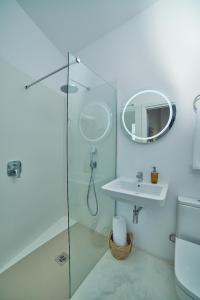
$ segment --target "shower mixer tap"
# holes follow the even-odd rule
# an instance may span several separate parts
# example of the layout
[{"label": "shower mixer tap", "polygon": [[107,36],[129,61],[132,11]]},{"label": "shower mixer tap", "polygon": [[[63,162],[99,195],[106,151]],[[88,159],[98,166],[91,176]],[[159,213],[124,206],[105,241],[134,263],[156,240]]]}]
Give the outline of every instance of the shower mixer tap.
[{"label": "shower mixer tap", "polygon": [[14,177],[19,178],[21,174],[22,168],[22,166],[21,161],[11,161],[7,163],[7,175],[10,177]]}]

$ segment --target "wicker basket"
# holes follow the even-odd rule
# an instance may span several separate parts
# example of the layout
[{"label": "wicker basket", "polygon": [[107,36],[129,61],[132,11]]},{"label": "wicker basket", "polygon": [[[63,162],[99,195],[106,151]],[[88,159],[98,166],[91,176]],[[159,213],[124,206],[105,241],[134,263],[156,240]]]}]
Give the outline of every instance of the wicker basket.
[{"label": "wicker basket", "polygon": [[114,243],[113,239],[113,235],[112,230],[109,236],[109,245],[111,252],[113,256],[114,257],[119,260],[123,260],[127,258],[131,252],[133,245],[133,237],[132,233],[127,233],[127,245],[125,246],[119,246]]}]

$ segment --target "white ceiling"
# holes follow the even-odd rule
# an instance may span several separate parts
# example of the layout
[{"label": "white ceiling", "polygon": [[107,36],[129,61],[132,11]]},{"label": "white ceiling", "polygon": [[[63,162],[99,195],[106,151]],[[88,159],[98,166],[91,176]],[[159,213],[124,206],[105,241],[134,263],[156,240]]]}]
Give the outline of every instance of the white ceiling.
[{"label": "white ceiling", "polygon": [[17,1],[28,15],[29,15],[36,24],[56,47],[60,50],[62,54],[66,56],[67,51],[75,52],[79,51],[105,34],[111,31],[145,9],[157,0],[44,0],[40,1],[26,0],[17,0]]}]

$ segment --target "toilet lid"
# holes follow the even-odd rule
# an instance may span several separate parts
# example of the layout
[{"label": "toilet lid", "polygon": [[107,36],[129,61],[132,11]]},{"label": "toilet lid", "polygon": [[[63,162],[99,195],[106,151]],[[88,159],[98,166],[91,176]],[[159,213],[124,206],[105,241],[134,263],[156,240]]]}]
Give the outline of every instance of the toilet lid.
[{"label": "toilet lid", "polygon": [[192,296],[196,299],[200,299],[200,245],[190,242],[177,238],[176,237],[175,254],[175,275],[180,285],[184,289]]}]

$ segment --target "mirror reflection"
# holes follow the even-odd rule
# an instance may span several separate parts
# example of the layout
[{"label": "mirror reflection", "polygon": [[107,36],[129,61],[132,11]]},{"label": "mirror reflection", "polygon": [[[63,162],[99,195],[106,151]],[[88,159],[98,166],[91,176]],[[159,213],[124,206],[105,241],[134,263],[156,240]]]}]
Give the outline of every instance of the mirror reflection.
[{"label": "mirror reflection", "polygon": [[169,131],[173,124],[175,120],[176,112],[176,108],[175,104],[170,101],[165,95],[158,91],[152,90],[144,90],[132,96],[126,103],[123,109],[122,114],[122,125],[125,132],[130,139],[135,142],[144,143],[150,143],[155,141],[164,135]]},{"label": "mirror reflection", "polygon": [[79,124],[79,126],[81,134],[85,140],[93,142],[96,142],[101,140],[107,136],[111,128],[111,120],[112,116],[111,112],[109,108],[106,104],[102,103],[92,102],[87,105],[82,111],[80,115]]}]

